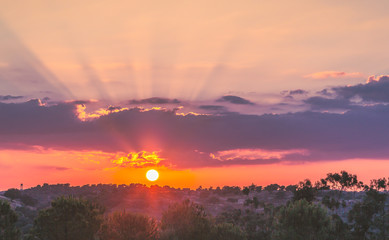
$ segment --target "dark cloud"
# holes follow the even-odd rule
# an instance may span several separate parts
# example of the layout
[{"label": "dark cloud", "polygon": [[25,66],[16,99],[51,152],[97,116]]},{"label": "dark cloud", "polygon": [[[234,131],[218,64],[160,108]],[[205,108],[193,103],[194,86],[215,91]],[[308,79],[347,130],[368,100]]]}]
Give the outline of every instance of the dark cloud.
[{"label": "dark cloud", "polygon": [[199,108],[204,110],[217,111],[225,111],[227,110],[225,106],[217,105],[200,105]]},{"label": "dark cloud", "polygon": [[23,96],[19,96],[5,95],[0,95],[0,101],[14,100],[24,98]]},{"label": "dark cloud", "polygon": [[287,95],[291,96],[296,95],[305,95],[309,93],[310,92],[300,89],[297,89],[295,90],[284,91],[280,93],[283,95]]},{"label": "dark cloud", "polygon": [[[44,106],[37,99],[22,103],[0,103],[0,144],[2,148],[41,146],[45,148],[68,150],[96,150],[108,152],[161,151],[161,155],[168,162],[179,167],[203,167],[242,164],[266,164],[284,161],[312,161],[357,158],[386,158],[389,154],[389,106],[379,105],[354,108],[342,114],[315,112],[302,112],[283,114],[245,115],[236,113],[225,115],[198,115],[194,114],[180,115],[174,110],[147,110],[136,108],[111,113],[89,121],[81,121],[77,116],[77,105],[70,103],[60,103],[56,105]],[[235,157],[228,159],[218,159],[210,156],[219,152],[236,150],[237,149],[259,149],[256,155],[248,157],[238,151]],[[281,151],[285,153],[278,156],[276,153]]]},{"label": "dark cloud", "polygon": [[236,96],[231,95],[227,95],[215,100],[218,102],[228,102],[233,104],[250,105],[254,105],[254,103],[246,99]]},{"label": "dark cloud", "polygon": [[296,89],[298,90],[293,90],[289,91],[289,95],[303,95],[308,93],[309,92],[301,89]]},{"label": "dark cloud", "polygon": [[107,109],[109,111],[120,110],[123,108],[119,106],[109,106]]},{"label": "dark cloud", "polygon": [[129,101],[130,104],[177,104],[182,103],[177,99],[172,99],[156,97],[151,97],[153,98],[142,99],[138,100],[134,99]]},{"label": "dark cloud", "polygon": [[317,92],[317,94],[319,94],[325,96],[333,96],[333,93],[331,92],[327,89],[323,89],[323,90]]},{"label": "dark cloud", "polygon": [[377,78],[370,76],[366,84],[360,84],[351,86],[337,87],[331,89],[339,96],[348,99],[355,97],[361,97],[364,101],[381,102],[389,102],[389,76],[380,76]]},{"label": "dark cloud", "polygon": [[35,168],[43,170],[47,170],[62,171],[70,170],[71,168],[59,166],[42,165],[41,165],[37,166],[35,166]]},{"label": "dark cloud", "polygon": [[341,98],[332,99],[328,98],[321,97],[315,96],[316,97],[311,97],[307,99],[303,100],[304,103],[309,104],[312,109],[320,110],[331,109],[349,109],[353,107],[351,104],[349,99]]}]

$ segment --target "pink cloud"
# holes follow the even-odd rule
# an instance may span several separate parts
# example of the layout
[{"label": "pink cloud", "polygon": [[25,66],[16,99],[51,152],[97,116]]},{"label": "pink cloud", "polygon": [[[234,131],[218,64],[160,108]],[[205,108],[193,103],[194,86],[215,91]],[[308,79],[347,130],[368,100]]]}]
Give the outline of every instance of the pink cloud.
[{"label": "pink cloud", "polygon": [[366,83],[377,82],[382,81],[380,80],[384,81],[388,79],[389,79],[389,75],[381,75],[376,77],[375,75],[370,75],[372,76],[369,76]]},{"label": "pink cloud", "polygon": [[240,159],[250,160],[265,159],[265,160],[272,159],[281,159],[288,155],[292,154],[305,155],[309,152],[308,151],[303,149],[278,150],[255,149],[231,149],[233,150],[219,151],[214,154],[212,152],[210,155],[211,158],[216,159],[220,161],[226,161]]},{"label": "pink cloud", "polygon": [[318,72],[310,74],[303,76],[306,78],[320,79],[335,78],[348,78],[359,77],[363,77],[363,74],[358,72],[353,72],[349,73],[340,71],[321,71],[323,72]]}]

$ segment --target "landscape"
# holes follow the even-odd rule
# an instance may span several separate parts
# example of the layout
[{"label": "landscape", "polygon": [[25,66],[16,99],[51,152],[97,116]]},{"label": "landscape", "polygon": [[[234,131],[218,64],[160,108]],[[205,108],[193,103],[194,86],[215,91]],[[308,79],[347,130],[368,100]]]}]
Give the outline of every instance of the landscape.
[{"label": "landscape", "polygon": [[[295,185],[281,186],[277,184],[271,184],[265,187],[252,185],[241,188],[237,186],[225,186],[221,188],[176,189],[166,186],[134,184],[126,185],[101,184],[95,185],[73,186],[66,184],[50,185],[46,183],[26,190],[10,189],[0,193],[1,211],[3,215],[14,215],[18,218],[2,218],[2,226],[6,227],[2,234],[4,239],[17,239],[21,236],[25,239],[196,239],[245,239],[250,240],[297,239],[386,239],[389,234],[388,196],[389,182],[387,178],[374,179],[368,184],[359,181],[357,176],[342,170],[340,173],[330,173],[325,177],[314,183],[307,179]],[[4,201],[9,202],[12,207],[5,211]]]},{"label": "landscape", "polygon": [[290,0],[269,1],[259,0],[236,1],[232,0],[85,0],[81,1],[41,0],[0,0],[0,240],[320,240],[389,240],[389,64],[389,0],[366,1]]}]

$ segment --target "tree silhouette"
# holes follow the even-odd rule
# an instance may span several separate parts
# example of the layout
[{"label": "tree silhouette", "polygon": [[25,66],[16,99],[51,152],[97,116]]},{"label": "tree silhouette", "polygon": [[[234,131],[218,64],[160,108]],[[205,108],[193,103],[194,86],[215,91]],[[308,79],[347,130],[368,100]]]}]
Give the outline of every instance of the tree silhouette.
[{"label": "tree silhouette", "polygon": [[[358,240],[362,240],[367,238],[373,235],[378,235],[375,233],[385,233],[380,225],[374,226],[375,219],[380,220],[380,213],[384,207],[386,196],[385,194],[379,192],[375,189],[370,188],[366,193],[364,200],[355,204],[351,210],[348,215],[348,219],[352,226],[352,231],[354,238]],[[384,237],[379,239],[385,239]],[[373,229],[376,228],[376,230]]]},{"label": "tree silhouette", "polygon": [[230,223],[222,223],[215,225],[212,229],[212,239],[215,240],[246,240],[246,237],[244,232],[237,226]]},{"label": "tree silhouette", "polygon": [[99,229],[103,219],[104,209],[100,206],[87,200],[76,198],[70,196],[68,197],[59,197],[51,203],[51,207],[40,211],[37,218],[35,220],[33,230],[33,234],[40,239],[49,240],[92,240]]},{"label": "tree silhouette", "polygon": [[303,182],[300,182],[295,191],[294,192],[293,201],[297,201],[303,199],[304,199],[309,202],[312,202],[315,198],[315,197],[317,191],[315,187],[314,187],[309,179],[307,179]]},{"label": "tree silhouette", "polygon": [[106,217],[100,229],[99,234],[100,240],[155,240],[158,236],[158,232],[157,223],[154,219],[141,215],[132,213],[120,212],[116,212],[109,216]]},{"label": "tree silhouette", "polygon": [[16,213],[12,210],[8,202],[1,200],[0,201],[0,239],[3,240],[18,240],[20,236],[20,232],[16,227],[15,225],[17,221],[17,217]]},{"label": "tree silhouette", "polygon": [[10,188],[12,189],[7,189],[9,190],[5,191],[4,196],[11,199],[12,200],[17,199],[21,197],[21,193],[20,190],[14,188]]},{"label": "tree silhouette", "polygon": [[161,239],[178,240],[201,240],[212,239],[211,233],[212,229],[211,227],[211,223],[204,210],[203,207],[188,200],[186,200],[181,203],[177,203],[172,205],[163,213],[161,221]]},{"label": "tree silhouette", "polygon": [[330,240],[331,226],[331,219],[324,208],[319,205],[314,204],[302,199],[303,200],[296,201],[286,206],[281,208],[275,219],[275,228],[273,232],[273,240],[320,240]]}]

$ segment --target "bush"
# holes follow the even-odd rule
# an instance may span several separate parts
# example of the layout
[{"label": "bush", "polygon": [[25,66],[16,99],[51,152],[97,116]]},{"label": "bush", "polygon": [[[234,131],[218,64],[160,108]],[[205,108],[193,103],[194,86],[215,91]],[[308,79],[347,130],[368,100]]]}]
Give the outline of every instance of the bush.
[{"label": "bush", "polygon": [[158,235],[157,222],[153,219],[142,215],[123,212],[117,212],[105,218],[99,232],[99,236],[101,240],[152,240],[157,239]]},{"label": "bush", "polygon": [[10,189],[8,189],[4,194],[4,196],[11,199],[11,200],[18,199],[21,197],[21,193],[18,189],[12,188]]},{"label": "bush", "polygon": [[62,197],[58,198],[51,203],[51,207],[40,211],[37,218],[35,220],[33,230],[33,235],[39,239],[52,240],[66,240],[70,239],[75,240],[92,240],[99,229],[103,219],[103,215],[104,211],[103,208],[96,204],[83,199],[76,198],[68,196],[70,197]]},{"label": "bush", "polygon": [[188,200],[186,200],[181,203],[177,203],[169,206],[168,210],[163,213],[161,221],[161,239],[172,240],[203,240],[212,239],[211,233],[212,229],[211,227],[211,223],[204,210],[203,207]]},{"label": "bush", "polygon": [[303,199],[294,202],[286,206],[281,208],[275,219],[275,230],[273,233],[273,239],[278,240],[298,240],[302,239],[307,240],[328,240],[332,239],[330,236],[332,224],[331,223],[331,219],[324,208],[319,205],[313,204]]},{"label": "bush", "polygon": [[8,202],[0,200],[0,239],[9,240],[18,240],[20,236],[20,232],[16,227],[17,217],[16,213],[12,210]]}]

